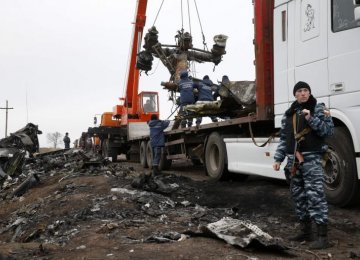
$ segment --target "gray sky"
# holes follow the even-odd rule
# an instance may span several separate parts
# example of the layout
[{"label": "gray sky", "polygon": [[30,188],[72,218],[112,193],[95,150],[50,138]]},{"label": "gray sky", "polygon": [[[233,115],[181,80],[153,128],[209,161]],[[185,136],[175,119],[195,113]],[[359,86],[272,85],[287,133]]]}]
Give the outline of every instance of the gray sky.
[{"label": "gray sky", "polygon": [[[118,97],[123,96],[125,84],[136,2],[135,0],[0,0],[0,107],[5,107],[6,99],[14,109],[9,110],[8,134],[21,128],[30,122],[38,125],[43,132],[39,137],[41,147],[49,147],[46,137],[47,133],[59,132],[63,134],[68,131],[72,142],[92,125],[94,115],[107,111],[112,111],[112,107],[118,103]],[[254,73],[253,27],[252,23],[253,11],[252,0],[196,0],[197,5],[207,44],[210,50],[213,44],[213,35],[224,34],[229,37],[225,55],[222,62],[213,70],[213,64],[196,64],[192,75],[201,77],[207,73],[215,83],[225,74],[232,80],[254,80]],[[159,32],[159,41],[164,44],[174,44],[174,36],[181,27],[181,0],[165,0],[155,25]],[[160,97],[160,117],[165,120],[170,114],[171,104],[168,100],[167,91],[162,89],[159,82],[168,80],[169,74],[162,64],[156,59],[153,64],[153,69],[148,77],[143,73],[140,80],[139,90],[159,91]],[[195,48],[203,48],[200,28],[193,0],[190,6],[191,31]],[[153,25],[156,14],[161,4],[161,0],[148,0],[147,20],[143,34]],[[0,110],[0,138],[5,137],[5,110]],[[183,1],[184,9],[184,30],[189,31],[186,1]]]}]

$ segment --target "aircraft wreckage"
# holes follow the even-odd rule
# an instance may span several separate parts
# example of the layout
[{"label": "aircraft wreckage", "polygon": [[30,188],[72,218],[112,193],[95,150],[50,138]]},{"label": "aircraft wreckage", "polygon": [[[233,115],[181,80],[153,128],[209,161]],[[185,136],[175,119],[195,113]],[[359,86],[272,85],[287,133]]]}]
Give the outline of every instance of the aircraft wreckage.
[{"label": "aircraft wreckage", "polygon": [[39,151],[39,147],[38,134],[42,134],[37,125],[30,123],[28,123],[25,127],[15,132],[10,134],[10,136],[2,139],[0,139],[0,181],[8,176],[17,175],[21,173],[22,167],[25,160],[26,155],[32,157],[34,153]]},{"label": "aircraft wreckage", "polygon": [[[211,51],[204,50],[193,47],[192,38],[191,34],[182,30],[178,31],[177,35],[175,36],[176,44],[174,45],[161,44],[158,40],[158,31],[154,25],[148,31],[144,38],[144,50],[138,53],[137,68],[146,72],[151,70],[154,57],[160,59],[171,75],[169,81],[165,82],[160,82],[162,86],[172,92],[171,97],[173,97],[173,93],[177,91],[177,83],[180,78],[180,72],[189,68],[188,63],[191,61],[200,62],[211,62],[217,65],[222,61],[222,57],[226,54],[226,42],[228,37],[222,34],[214,36],[214,43]],[[213,85],[213,90],[219,92],[220,100],[215,101],[204,104],[194,104],[184,107],[189,113],[184,116],[176,115],[176,119],[180,120],[186,118],[193,118],[199,116],[205,116],[214,115],[225,118],[232,118],[248,114],[255,111],[255,81],[234,81],[224,80]],[[192,81],[202,81],[193,77]]]}]

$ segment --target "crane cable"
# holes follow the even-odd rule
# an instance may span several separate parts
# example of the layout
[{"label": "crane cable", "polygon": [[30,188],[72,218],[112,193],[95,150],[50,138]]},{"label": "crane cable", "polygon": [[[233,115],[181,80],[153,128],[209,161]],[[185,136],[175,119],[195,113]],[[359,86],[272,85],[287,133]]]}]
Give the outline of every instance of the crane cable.
[{"label": "crane cable", "polygon": [[[197,0],[194,0],[194,3],[198,19],[201,31],[203,43],[204,49],[206,49],[208,52],[208,47],[206,41],[202,25],[198,8],[196,1]],[[153,27],[154,26],[156,22],[161,10],[164,3],[164,0],[162,0],[161,4],[159,8],[153,23]],[[189,25],[190,34],[192,34],[191,29],[190,9],[189,1],[190,0],[187,0],[188,11]],[[182,0],[181,1],[181,26],[182,32],[184,27],[183,24],[183,4]]]},{"label": "crane cable", "polygon": [[[183,5],[183,0],[181,0],[181,30],[183,33],[184,25],[184,20]],[[190,9],[189,0],[187,0],[188,18],[189,22],[189,26],[190,36],[191,34],[191,24],[190,13]]]},{"label": "crane cable", "polygon": [[194,0],[194,2],[198,18],[200,26],[202,37],[203,41],[204,49],[206,49],[207,52],[208,50],[208,49],[205,37],[203,30],[203,29],[199,13],[197,5],[196,0]]},{"label": "crane cable", "polygon": [[189,0],[187,0],[188,14],[189,25],[190,35],[192,35],[191,25],[191,21],[190,17],[191,17],[190,13],[190,9]]},{"label": "crane cable", "polygon": [[183,4],[182,0],[181,1],[181,29],[183,32]]},{"label": "crane cable", "polygon": [[160,6],[156,16],[154,20],[153,25],[154,26],[160,12],[160,11],[162,8],[164,1],[165,0],[162,0],[162,2]]}]

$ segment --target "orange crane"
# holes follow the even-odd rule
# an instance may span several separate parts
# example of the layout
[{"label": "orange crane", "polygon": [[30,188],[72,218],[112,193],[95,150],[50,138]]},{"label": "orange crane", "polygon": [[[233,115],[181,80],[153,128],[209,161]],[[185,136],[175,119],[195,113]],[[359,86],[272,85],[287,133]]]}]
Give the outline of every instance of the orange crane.
[{"label": "orange crane", "polygon": [[147,0],[138,0],[137,3],[136,13],[133,31],[133,35],[130,58],[128,75],[127,76],[126,96],[119,98],[122,103],[121,105],[117,105],[113,107],[113,116],[118,119],[120,119],[120,125],[125,126],[130,122],[145,122],[149,120],[152,114],[158,114],[158,93],[154,92],[144,91],[138,94],[140,71],[136,66],[137,54],[141,47],[141,41],[146,20]]},{"label": "orange crane", "polygon": [[100,126],[89,128],[88,133],[95,138],[94,143],[99,143],[103,157],[111,157],[115,162],[118,154],[125,154],[129,158],[130,144],[127,142],[132,132],[139,128],[139,122],[142,126],[151,119],[151,115],[155,114],[159,117],[159,101],[157,92],[149,91],[143,91],[138,94],[139,84],[140,70],[136,68],[137,54],[141,47],[141,41],[146,19],[147,0],[138,0],[136,10],[132,38],[132,44],[125,90],[125,97],[119,97],[121,104],[114,106],[112,112],[106,112],[102,114]]}]

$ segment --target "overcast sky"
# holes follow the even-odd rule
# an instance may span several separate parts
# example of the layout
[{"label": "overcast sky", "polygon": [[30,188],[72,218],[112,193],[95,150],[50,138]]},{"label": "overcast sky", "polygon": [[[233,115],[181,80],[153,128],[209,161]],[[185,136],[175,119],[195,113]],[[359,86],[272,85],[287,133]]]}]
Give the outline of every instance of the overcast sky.
[{"label": "overcast sky", "polygon": [[[112,111],[112,107],[118,103],[118,98],[123,96],[127,71],[129,50],[132,39],[132,31],[136,4],[136,0],[0,0],[0,107],[5,107],[7,99],[12,110],[8,114],[8,134],[22,128],[29,122],[37,124],[43,132],[39,137],[41,147],[51,147],[46,138],[47,133],[59,132],[64,135],[68,131],[72,142],[92,125],[94,115],[107,111]],[[213,44],[213,35],[224,34],[229,37],[226,49],[227,53],[220,64],[214,68],[213,64],[197,64],[191,74],[201,77],[207,73],[215,83],[225,74],[232,80],[254,80],[254,73],[253,27],[252,23],[253,11],[252,0],[196,0],[201,22],[209,50]],[[177,31],[181,29],[181,0],[165,0],[155,25],[159,32],[159,41],[164,44],[174,44],[174,37]],[[167,91],[162,89],[160,82],[169,80],[169,74],[162,64],[155,60],[149,77],[142,73],[139,90],[159,91],[160,97],[160,117],[165,120],[170,114],[172,103],[168,101]],[[203,48],[199,22],[193,0],[189,0],[190,4],[190,24],[195,48]],[[144,35],[153,24],[162,0],[149,0]],[[0,138],[5,137],[5,110],[0,110]],[[184,29],[189,31],[186,1],[183,1]]]}]

